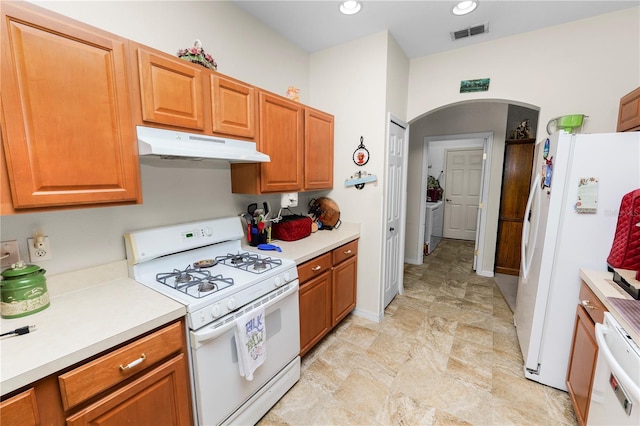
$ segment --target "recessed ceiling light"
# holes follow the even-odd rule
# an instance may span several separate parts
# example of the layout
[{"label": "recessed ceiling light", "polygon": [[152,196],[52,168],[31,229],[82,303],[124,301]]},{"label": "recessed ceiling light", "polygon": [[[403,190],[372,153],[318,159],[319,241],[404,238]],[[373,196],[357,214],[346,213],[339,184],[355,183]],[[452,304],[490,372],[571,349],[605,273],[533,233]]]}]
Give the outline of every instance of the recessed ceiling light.
[{"label": "recessed ceiling light", "polygon": [[339,8],[340,12],[346,15],[352,15],[356,14],[362,9],[362,5],[360,1],[352,0],[348,0],[342,2]]},{"label": "recessed ceiling light", "polygon": [[453,15],[465,15],[471,12],[477,8],[478,2],[475,0],[465,0],[467,1],[462,1],[457,4],[452,10]]}]

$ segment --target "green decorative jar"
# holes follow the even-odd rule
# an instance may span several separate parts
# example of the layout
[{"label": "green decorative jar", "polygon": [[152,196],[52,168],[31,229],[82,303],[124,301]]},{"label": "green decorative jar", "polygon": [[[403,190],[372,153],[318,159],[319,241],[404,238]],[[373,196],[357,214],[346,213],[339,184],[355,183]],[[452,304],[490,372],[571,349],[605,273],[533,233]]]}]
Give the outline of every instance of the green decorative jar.
[{"label": "green decorative jar", "polygon": [[26,265],[21,261],[2,272],[2,279],[0,282],[0,316],[3,318],[17,318],[27,316],[43,310],[50,306],[50,300],[46,285],[45,270],[36,265]]}]

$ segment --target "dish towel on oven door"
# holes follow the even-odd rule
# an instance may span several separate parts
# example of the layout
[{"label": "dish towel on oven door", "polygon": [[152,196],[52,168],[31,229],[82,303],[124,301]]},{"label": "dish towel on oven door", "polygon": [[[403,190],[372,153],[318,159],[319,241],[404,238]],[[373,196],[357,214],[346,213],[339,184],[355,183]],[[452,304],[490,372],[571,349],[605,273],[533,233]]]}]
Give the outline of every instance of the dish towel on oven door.
[{"label": "dish towel on oven door", "polygon": [[235,330],[236,345],[240,375],[244,377],[250,382],[253,378],[253,373],[259,366],[263,364],[266,358],[266,332],[265,313],[264,306],[249,312],[236,319]]}]

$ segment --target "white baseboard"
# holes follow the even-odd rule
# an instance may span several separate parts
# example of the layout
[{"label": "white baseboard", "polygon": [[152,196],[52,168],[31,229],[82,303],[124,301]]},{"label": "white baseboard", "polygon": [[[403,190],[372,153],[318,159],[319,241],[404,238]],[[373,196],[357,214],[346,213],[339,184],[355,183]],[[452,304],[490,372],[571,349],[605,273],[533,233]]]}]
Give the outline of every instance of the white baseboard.
[{"label": "white baseboard", "polygon": [[381,312],[381,313],[377,315],[373,313],[360,310],[357,307],[351,312],[355,315],[369,320],[378,323],[381,321],[384,315],[384,312]]}]

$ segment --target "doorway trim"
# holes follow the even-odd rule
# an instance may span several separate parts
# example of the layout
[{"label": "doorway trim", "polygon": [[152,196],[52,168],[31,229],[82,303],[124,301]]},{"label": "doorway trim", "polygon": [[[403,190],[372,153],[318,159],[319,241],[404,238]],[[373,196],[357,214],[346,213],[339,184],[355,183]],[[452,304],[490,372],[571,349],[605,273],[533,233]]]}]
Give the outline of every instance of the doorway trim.
[{"label": "doorway trim", "polygon": [[[485,256],[483,248],[485,244],[486,237],[487,205],[491,164],[493,141],[493,132],[481,132],[477,133],[473,133],[433,136],[425,136],[423,144],[423,159],[421,183],[421,192],[424,196],[424,202],[426,202],[426,197],[428,170],[429,161],[428,154],[428,148],[429,142],[438,141],[476,139],[483,139],[483,163],[481,183],[481,195],[479,212],[478,225],[476,236],[473,267],[477,275],[489,277],[494,277],[493,271],[486,271],[482,270],[483,261]],[[422,261],[424,261],[424,256],[422,248],[424,245],[424,233],[421,231],[418,240],[418,253],[422,253]],[[425,209],[422,205],[420,212],[420,229],[424,230],[425,218]]]}]

